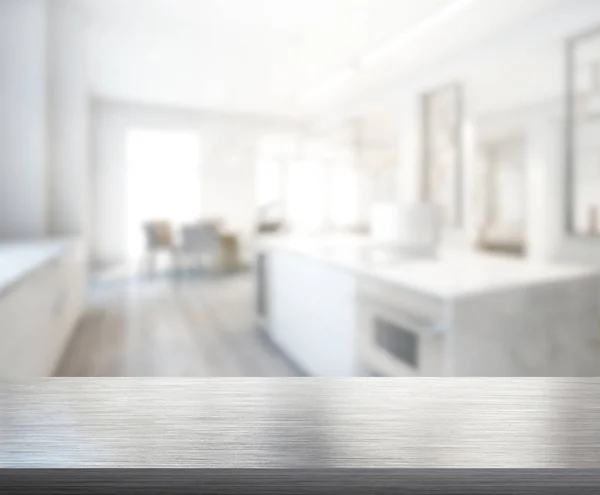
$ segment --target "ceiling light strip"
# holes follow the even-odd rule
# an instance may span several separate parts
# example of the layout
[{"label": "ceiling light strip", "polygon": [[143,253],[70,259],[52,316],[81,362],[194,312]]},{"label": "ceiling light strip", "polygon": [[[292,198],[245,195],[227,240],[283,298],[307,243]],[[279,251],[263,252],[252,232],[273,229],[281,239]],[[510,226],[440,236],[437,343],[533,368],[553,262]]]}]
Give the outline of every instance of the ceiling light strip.
[{"label": "ceiling light strip", "polygon": [[478,0],[455,0],[455,1],[421,21],[414,27],[375,49],[363,57],[358,61],[326,81],[310,92],[299,102],[303,104],[309,104],[330,93],[336,89],[339,89],[348,83],[362,71],[366,69],[371,69],[388,59],[402,48],[443,24]]}]

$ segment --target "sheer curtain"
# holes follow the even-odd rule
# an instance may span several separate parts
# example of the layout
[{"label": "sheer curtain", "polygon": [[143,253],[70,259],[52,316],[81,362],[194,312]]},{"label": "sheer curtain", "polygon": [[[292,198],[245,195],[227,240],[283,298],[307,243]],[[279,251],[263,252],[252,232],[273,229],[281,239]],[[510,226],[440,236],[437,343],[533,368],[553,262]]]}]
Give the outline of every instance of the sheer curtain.
[{"label": "sheer curtain", "polygon": [[267,212],[267,216],[285,220],[294,231],[307,232],[319,232],[331,229],[343,229],[357,225],[359,214],[359,176],[354,153],[349,147],[318,139],[310,139],[300,142],[286,135],[267,135],[261,142],[257,167],[257,204],[260,212]]}]

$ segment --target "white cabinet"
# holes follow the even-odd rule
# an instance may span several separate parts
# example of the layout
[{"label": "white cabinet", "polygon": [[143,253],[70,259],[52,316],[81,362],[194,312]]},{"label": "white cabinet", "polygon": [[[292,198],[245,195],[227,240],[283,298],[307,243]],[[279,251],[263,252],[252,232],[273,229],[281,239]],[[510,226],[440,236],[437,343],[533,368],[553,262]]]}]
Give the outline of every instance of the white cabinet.
[{"label": "white cabinet", "polygon": [[83,249],[80,243],[74,242],[65,246],[61,251],[32,270],[27,272],[17,281],[4,288],[0,295],[0,377],[43,377],[52,375],[83,310],[85,290],[85,262]]},{"label": "white cabinet", "polygon": [[284,252],[273,251],[266,254],[266,272],[268,280],[268,311],[267,316],[268,330],[272,340],[306,373],[312,376],[335,377],[356,376],[356,370],[356,321],[355,314],[356,284],[355,277],[351,274],[306,257]]},{"label": "white cabinet", "polygon": [[530,263],[505,257],[485,255],[465,251],[443,250],[435,257],[402,258],[393,263],[379,263],[367,255],[361,240],[347,246],[332,240],[281,238],[265,242],[263,252],[266,258],[266,325],[273,339],[307,374],[315,376],[577,376],[600,376],[600,310],[598,305],[600,286],[598,274],[594,269],[539,263]]}]

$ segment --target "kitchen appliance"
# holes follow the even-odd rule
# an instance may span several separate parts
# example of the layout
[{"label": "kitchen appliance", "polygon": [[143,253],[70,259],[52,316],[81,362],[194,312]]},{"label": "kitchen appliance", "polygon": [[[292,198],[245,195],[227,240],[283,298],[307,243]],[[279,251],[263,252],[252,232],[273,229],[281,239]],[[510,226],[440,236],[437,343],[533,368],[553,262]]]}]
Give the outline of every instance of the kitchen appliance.
[{"label": "kitchen appliance", "polygon": [[400,208],[398,219],[398,241],[400,246],[404,251],[419,255],[432,256],[436,253],[440,240],[441,214],[439,208],[433,205],[422,203],[405,206]]},{"label": "kitchen appliance", "polygon": [[371,214],[371,235],[373,239],[380,242],[390,250],[418,256],[432,256],[436,253],[440,240],[441,215],[439,209],[433,205],[421,203],[407,205],[381,204],[373,206]]},{"label": "kitchen appliance", "polygon": [[445,368],[445,347],[447,342],[444,307],[442,301],[384,283],[370,280],[363,280],[359,287],[358,310],[358,350],[360,366],[366,376],[443,376]]}]

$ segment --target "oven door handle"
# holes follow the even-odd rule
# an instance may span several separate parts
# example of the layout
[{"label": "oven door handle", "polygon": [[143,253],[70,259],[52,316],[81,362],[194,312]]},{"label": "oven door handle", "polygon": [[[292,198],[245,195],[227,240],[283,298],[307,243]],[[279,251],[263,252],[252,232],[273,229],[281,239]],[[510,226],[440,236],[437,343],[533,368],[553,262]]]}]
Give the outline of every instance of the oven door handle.
[{"label": "oven door handle", "polygon": [[[446,334],[446,326],[443,321],[430,319],[402,309],[394,308],[392,313],[390,309],[386,309],[386,312],[391,314],[385,318],[398,321],[400,325],[407,325],[420,333],[427,334],[438,337]],[[384,307],[377,304],[372,304],[370,298],[365,300],[372,314],[378,314]],[[390,316],[394,314],[397,316]],[[382,308],[379,310],[376,308]]]},{"label": "oven door handle", "polygon": [[440,321],[434,321],[428,320],[404,313],[404,318],[414,327],[418,329],[422,332],[434,336],[440,336],[446,333],[444,324]]},{"label": "oven door handle", "polygon": [[403,319],[407,321],[413,327],[419,329],[425,333],[434,336],[441,336],[446,333],[445,328],[442,322],[431,322],[431,320],[426,320],[405,312],[403,314]]}]

